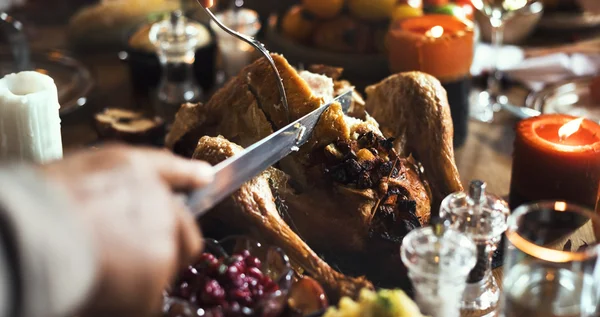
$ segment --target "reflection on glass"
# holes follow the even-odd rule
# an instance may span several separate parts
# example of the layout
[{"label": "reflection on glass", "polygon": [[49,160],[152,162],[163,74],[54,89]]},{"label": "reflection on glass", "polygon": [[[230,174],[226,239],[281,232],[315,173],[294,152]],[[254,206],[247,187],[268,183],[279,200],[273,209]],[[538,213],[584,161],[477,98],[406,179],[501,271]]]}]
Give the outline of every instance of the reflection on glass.
[{"label": "reflection on glass", "polygon": [[501,74],[497,68],[499,57],[499,50],[503,43],[504,29],[505,24],[515,13],[531,4],[542,5],[536,0],[471,0],[475,8],[485,15],[490,21],[492,29],[492,37],[491,41],[495,56],[494,66],[488,79],[488,88],[475,100],[475,104],[471,106],[471,117],[476,120],[484,122],[492,122],[494,118],[494,113],[501,109],[501,104],[507,103],[507,99],[501,95]]},{"label": "reflection on glass", "polygon": [[598,283],[594,281],[599,279],[600,269],[598,261],[600,226],[600,217],[591,211],[565,202],[546,202],[519,207],[509,218],[507,237],[507,246],[505,266],[503,316],[508,317],[524,316],[529,317],[589,317],[598,316],[599,292]]},{"label": "reflection on glass", "polygon": [[440,218],[449,219],[453,228],[463,233],[475,242],[477,249],[477,263],[469,275],[466,288],[461,303],[461,311],[463,315],[474,316],[484,316],[490,313],[494,314],[498,307],[501,290],[491,272],[492,257],[500,242],[507,225],[507,218],[510,213],[507,203],[498,197],[486,192],[487,184],[478,180],[470,182],[469,192],[458,192],[450,195],[443,200],[440,210]]},{"label": "reflection on glass", "polygon": [[433,317],[459,317],[461,297],[466,285],[467,276],[476,264],[476,247],[473,241],[463,234],[453,229],[445,228],[442,224],[438,224],[433,227],[429,227],[413,230],[404,238],[401,248],[401,257],[404,264],[408,269],[408,273],[416,293],[416,301],[423,313]]},{"label": "reflection on glass", "polygon": [[[229,78],[236,76],[244,66],[252,62],[255,50],[251,45],[238,39],[227,33],[220,28],[211,20],[211,28],[215,31],[220,52],[223,63],[223,67],[226,77]],[[242,34],[254,37],[262,27],[257,13],[251,10],[242,8],[237,8],[224,11],[216,15],[219,20],[232,29]]]},{"label": "reflection on glass", "polygon": [[193,67],[196,49],[210,37],[208,31],[200,24],[184,17],[181,11],[173,11],[170,17],[154,24],[149,33],[150,40],[156,48],[162,68],[162,78],[158,90],[158,99],[160,104],[156,112],[168,122],[172,121],[176,112],[182,103],[200,101],[203,93],[194,76]]}]

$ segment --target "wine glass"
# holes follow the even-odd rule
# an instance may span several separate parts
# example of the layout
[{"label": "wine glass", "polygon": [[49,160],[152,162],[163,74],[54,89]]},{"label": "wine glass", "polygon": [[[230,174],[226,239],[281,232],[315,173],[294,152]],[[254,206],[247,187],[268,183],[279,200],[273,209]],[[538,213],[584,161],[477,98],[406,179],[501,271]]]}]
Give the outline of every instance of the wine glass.
[{"label": "wine glass", "polygon": [[600,313],[600,289],[598,283],[600,276],[599,245],[600,231],[600,216],[592,211],[566,202],[543,202],[521,206],[509,217],[504,269],[504,297],[502,311],[502,317],[517,317],[521,316],[536,317],[595,317]]},{"label": "wine glass", "polygon": [[483,122],[492,122],[494,118],[494,113],[501,110],[503,104],[509,103],[507,97],[501,94],[501,73],[497,68],[499,57],[499,51],[503,43],[504,28],[507,21],[513,17],[519,11],[539,1],[537,0],[471,0],[473,6],[489,19],[491,27],[491,42],[494,53],[494,61],[493,66],[488,77],[487,89],[479,94],[479,95],[471,106],[470,113],[471,118]]}]

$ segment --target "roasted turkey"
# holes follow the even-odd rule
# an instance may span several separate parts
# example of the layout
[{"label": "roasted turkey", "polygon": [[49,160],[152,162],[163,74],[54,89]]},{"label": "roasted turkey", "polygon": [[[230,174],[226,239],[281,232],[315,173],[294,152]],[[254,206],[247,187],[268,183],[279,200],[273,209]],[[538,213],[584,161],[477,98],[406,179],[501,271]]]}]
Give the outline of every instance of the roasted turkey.
[{"label": "roasted turkey", "polygon": [[[366,104],[356,92],[350,116],[344,114],[339,104],[333,104],[322,116],[309,141],[296,152],[245,185],[229,199],[215,208],[203,223],[211,223],[222,231],[227,228],[236,233],[243,232],[282,247],[297,265],[324,285],[333,299],[345,295],[356,297],[358,289],[372,285],[363,278],[347,277],[332,269],[317,254],[348,275],[363,276],[381,286],[403,286],[407,279],[399,257],[399,249],[402,239],[410,230],[425,225],[443,197],[462,189],[454,161],[452,145],[452,123],[445,92],[438,81],[429,75],[415,72],[395,75],[374,86],[368,87]],[[274,76],[265,59],[259,59],[232,79],[205,104],[186,104],[181,107],[166,141],[167,146],[179,154],[208,161],[215,164],[288,124],[287,115],[281,104]],[[339,70],[321,66],[298,72],[281,55],[273,55],[287,91],[291,121],[297,119],[331,100],[335,94],[350,87],[349,83],[339,80]],[[384,133],[380,130],[378,121],[382,122]]]},{"label": "roasted turkey", "polygon": [[[214,224],[226,219],[226,225],[238,231],[248,233],[266,242],[279,246],[290,258],[293,262],[300,266],[301,272],[305,271],[318,280],[332,297],[339,297],[343,295],[355,295],[363,288],[373,288],[372,284],[363,277],[355,278],[346,276],[334,270],[317,255],[287,224],[280,215],[280,198],[275,195],[278,189],[283,189],[287,182],[287,175],[274,168],[269,168],[265,172],[246,183],[228,199],[217,206],[211,215],[219,219],[211,221]],[[192,158],[206,161],[214,165],[242,151],[243,148],[221,137],[210,137],[206,136],[201,138]]]}]

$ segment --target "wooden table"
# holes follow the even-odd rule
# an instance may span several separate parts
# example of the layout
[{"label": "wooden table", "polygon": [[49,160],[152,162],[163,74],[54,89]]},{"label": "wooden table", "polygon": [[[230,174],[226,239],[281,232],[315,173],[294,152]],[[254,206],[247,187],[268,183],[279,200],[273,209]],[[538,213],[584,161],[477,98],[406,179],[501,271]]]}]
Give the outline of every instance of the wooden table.
[{"label": "wooden table", "polygon": [[[488,124],[470,121],[468,138],[466,144],[456,151],[456,161],[464,184],[474,179],[480,179],[488,182],[488,191],[501,196],[508,196],[510,179],[512,147],[514,136],[513,128],[517,120],[509,115],[500,113],[496,123]],[[92,127],[92,115],[104,107],[144,107],[144,105],[137,105],[130,84],[127,66],[117,58],[117,52],[101,52],[78,56],[90,68],[96,79],[96,86],[88,104],[75,112],[64,117],[62,125],[63,141],[66,152],[85,147],[94,142],[97,136]],[[67,49],[64,27],[60,26],[39,28],[31,44],[33,50],[62,49]],[[511,95],[511,101],[517,104],[522,104],[526,95],[523,90],[514,90]],[[497,270],[493,273],[499,279],[502,275],[501,270]]]}]

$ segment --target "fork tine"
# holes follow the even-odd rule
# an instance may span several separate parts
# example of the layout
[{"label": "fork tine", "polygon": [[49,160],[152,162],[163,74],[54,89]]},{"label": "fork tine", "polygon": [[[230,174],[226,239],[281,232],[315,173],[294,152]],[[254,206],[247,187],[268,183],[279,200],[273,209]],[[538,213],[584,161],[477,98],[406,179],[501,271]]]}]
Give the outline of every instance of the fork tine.
[{"label": "fork tine", "polygon": [[249,44],[255,48],[265,56],[269,62],[275,74],[277,80],[277,84],[280,94],[282,104],[285,110],[288,123],[292,122],[291,121],[287,97],[281,76],[273,59],[270,53],[264,46],[262,43],[253,38],[240,33],[236,31],[231,29],[221,22],[212,12],[209,8],[202,5],[201,0],[197,0],[200,5],[213,21],[223,30],[227,33]]}]

